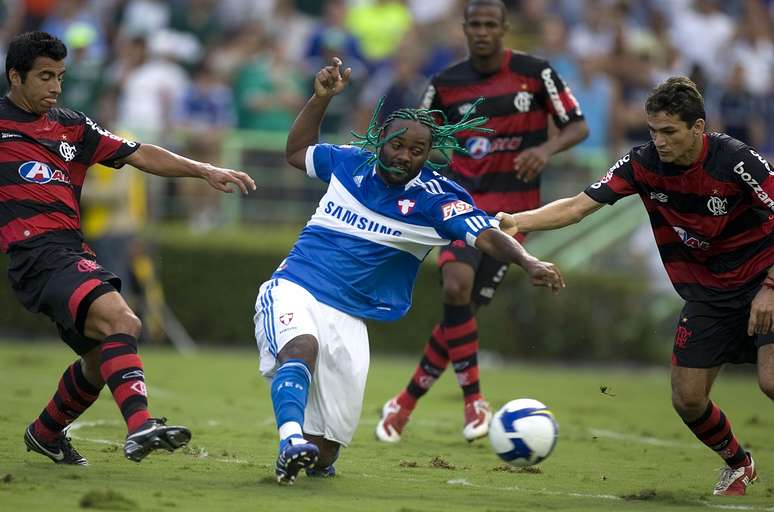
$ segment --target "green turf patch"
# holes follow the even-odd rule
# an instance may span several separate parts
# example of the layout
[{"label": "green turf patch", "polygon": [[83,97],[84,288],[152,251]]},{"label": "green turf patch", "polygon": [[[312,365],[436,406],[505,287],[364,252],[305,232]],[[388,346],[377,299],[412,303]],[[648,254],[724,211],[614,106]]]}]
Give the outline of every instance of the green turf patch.
[{"label": "green turf patch", "polygon": [[712,396],[730,419],[741,442],[752,447],[762,483],[751,486],[747,496],[731,500],[711,496],[721,459],[694,439],[671,408],[668,368],[647,369],[590,367],[505,365],[482,368],[482,389],[494,409],[515,398],[532,397],[549,405],[559,424],[559,437],[554,453],[537,467],[517,468],[502,463],[485,439],[470,444],[463,439],[463,397],[450,370],[420,402],[397,444],[381,443],[373,437],[381,405],[407,382],[418,359],[373,359],[360,427],[336,463],[337,478],[312,480],[302,473],[292,487],[278,487],[273,473],[277,450],[276,429],[267,384],[259,375],[253,345],[243,350],[204,350],[192,356],[141,346],[148,387],[151,413],[192,428],[193,444],[172,454],[162,450],[137,464],[125,460],[121,448],[127,430],[108,390],[103,390],[98,401],[70,429],[73,446],[91,462],[89,467],[63,467],[36,453],[26,451],[22,438],[25,427],[38,415],[52,395],[63,369],[75,359],[63,344],[3,343],[0,347],[0,454],[0,509],[49,512],[55,510],[123,510],[129,501],[133,510],[176,510],[211,512],[242,510],[295,510],[329,512],[395,512],[399,511],[448,512],[533,510],[586,511],[707,511],[730,505],[754,512],[772,512],[774,461],[774,406],[760,392],[753,374],[723,372],[718,380]]}]

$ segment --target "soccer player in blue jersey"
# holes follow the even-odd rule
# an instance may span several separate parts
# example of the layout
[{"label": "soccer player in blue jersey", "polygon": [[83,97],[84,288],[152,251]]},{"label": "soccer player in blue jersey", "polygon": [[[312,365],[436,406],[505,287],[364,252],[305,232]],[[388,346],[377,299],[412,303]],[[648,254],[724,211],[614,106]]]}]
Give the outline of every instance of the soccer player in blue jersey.
[{"label": "soccer player in blue jersey", "polygon": [[413,285],[422,260],[433,247],[448,244],[450,240],[463,240],[500,260],[519,264],[530,276],[533,284],[558,290],[565,285],[560,272],[550,263],[539,261],[497,228],[497,222],[475,206],[467,191],[434,171],[428,157],[433,149],[457,147],[453,134],[461,130],[479,130],[486,118],[472,118],[473,109],[455,125],[435,124],[435,112],[422,109],[400,109],[378,126],[376,112],[367,132],[356,144],[363,147],[318,144],[320,125],[331,99],[346,87],[351,69],[342,70],[338,57],[316,74],[313,95],[296,118],[288,136],[286,154],[289,164],[330,185],[290,253],[271,278],[261,286],[256,303],[255,323],[262,375],[271,380],[271,393],[280,439],[276,471],[278,483],[292,484],[302,468],[311,476],[332,476],[340,446],[351,442],[361,411],[369,362],[369,343],[364,319],[397,320],[409,310]]}]

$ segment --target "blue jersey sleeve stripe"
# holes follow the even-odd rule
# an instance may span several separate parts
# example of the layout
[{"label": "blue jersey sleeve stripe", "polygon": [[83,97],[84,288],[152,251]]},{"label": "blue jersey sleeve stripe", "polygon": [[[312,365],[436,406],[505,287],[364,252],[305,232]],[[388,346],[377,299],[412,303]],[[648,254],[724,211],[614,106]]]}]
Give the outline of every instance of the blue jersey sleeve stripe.
[{"label": "blue jersey sleeve stripe", "polygon": [[305,166],[307,175],[311,178],[316,178],[317,175],[314,163],[314,153],[317,146],[313,145],[308,147],[306,152],[305,159]]}]

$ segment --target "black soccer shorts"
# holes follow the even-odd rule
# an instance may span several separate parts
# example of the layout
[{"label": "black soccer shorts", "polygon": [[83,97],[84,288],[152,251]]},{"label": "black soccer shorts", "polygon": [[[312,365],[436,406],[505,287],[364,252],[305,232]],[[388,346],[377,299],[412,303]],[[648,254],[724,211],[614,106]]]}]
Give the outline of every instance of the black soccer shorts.
[{"label": "black soccer shorts", "polygon": [[99,265],[94,254],[85,248],[80,240],[74,238],[64,244],[61,240],[30,249],[15,249],[10,251],[8,275],[17,298],[24,307],[34,313],[44,313],[56,324],[61,338],[80,356],[100,345],[100,341],[88,338],[83,333],[89,307],[100,295],[121,289],[121,282],[119,278]]},{"label": "black soccer shorts", "polygon": [[758,349],[764,345],[774,343],[774,334],[748,336],[747,332],[750,310],[749,302],[741,307],[737,304],[721,303],[687,302],[681,312],[676,331],[672,359],[672,365],[690,368],[714,368],[726,363],[738,364],[745,363],[756,363]]}]

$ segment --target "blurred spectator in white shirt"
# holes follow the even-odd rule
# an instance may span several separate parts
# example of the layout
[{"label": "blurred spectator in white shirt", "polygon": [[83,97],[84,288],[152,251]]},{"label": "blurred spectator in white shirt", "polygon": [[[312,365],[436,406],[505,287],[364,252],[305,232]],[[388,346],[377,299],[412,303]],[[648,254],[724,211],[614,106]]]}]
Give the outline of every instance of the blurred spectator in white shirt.
[{"label": "blurred spectator in white shirt", "polygon": [[675,13],[670,18],[672,25],[670,33],[672,43],[684,56],[690,65],[698,65],[706,75],[710,83],[717,84],[722,82],[727,71],[727,65],[720,57],[722,51],[730,44],[734,34],[734,22],[731,17],[724,13],[720,8],[717,0],[695,0],[689,9]]},{"label": "blurred spectator in white shirt", "polygon": [[189,83],[188,74],[178,62],[180,48],[185,46],[179,37],[166,31],[162,31],[153,35],[148,43],[149,59],[130,73],[122,89],[118,104],[117,122],[121,129],[131,132],[136,137],[152,143],[163,143],[163,137],[169,130],[173,110],[180,100]]}]

